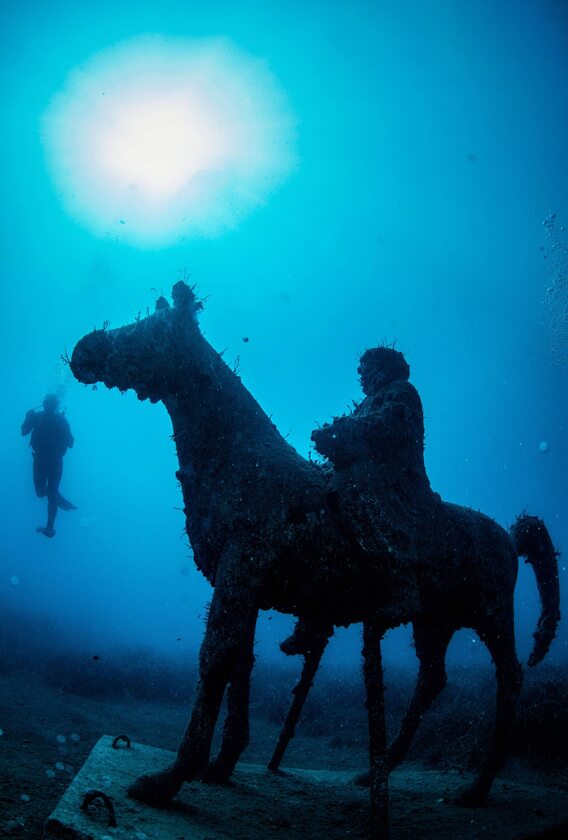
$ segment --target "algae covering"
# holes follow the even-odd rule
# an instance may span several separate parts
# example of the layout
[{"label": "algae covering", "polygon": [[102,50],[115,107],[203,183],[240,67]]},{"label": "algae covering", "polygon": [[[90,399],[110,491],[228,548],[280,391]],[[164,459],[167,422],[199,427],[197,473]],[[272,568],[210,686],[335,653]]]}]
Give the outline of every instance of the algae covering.
[{"label": "algae covering", "polygon": [[[385,346],[365,351],[358,366],[365,398],[355,409],[312,434],[319,452],[328,459],[323,467],[303,457],[285,440],[240,379],[202,335],[197,318],[203,307],[193,288],[181,279],[172,287],[172,305],[161,295],[153,313],[120,328],[95,330],[76,343],[69,365],[81,383],[134,391],[140,401],[163,402],[174,431],[187,532],[197,566],[214,588],[200,659],[200,677],[192,712],[174,763],[158,773],[145,774],[130,786],[130,795],[150,805],[165,805],[186,781],[228,781],[249,739],[249,695],[255,632],[260,609],[273,609],[298,617],[300,631],[286,644],[306,657],[306,669],[313,674],[332,629],[361,622],[365,628],[363,652],[369,726],[372,835],[385,838],[388,830],[388,772],[404,760],[423,716],[444,687],[446,650],[457,629],[472,628],[484,642],[496,667],[497,689],[494,731],[474,782],[460,794],[463,805],[482,805],[505,759],[522,684],[522,673],[515,646],[514,595],[519,556],[525,556],[535,572],[542,608],[529,665],[536,665],[546,656],[560,620],[557,554],[543,520],[523,514],[509,531],[476,510],[444,501],[430,487],[423,460],[424,426],[420,397],[408,380],[409,367],[401,352]],[[420,669],[415,692],[397,736],[387,750],[380,644],[386,630],[411,622]],[[211,744],[225,691],[228,711],[219,755],[211,761]],[[300,707],[285,722],[285,738],[292,734]],[[306,696],[310,680],[305,680],[296,699]]]}]

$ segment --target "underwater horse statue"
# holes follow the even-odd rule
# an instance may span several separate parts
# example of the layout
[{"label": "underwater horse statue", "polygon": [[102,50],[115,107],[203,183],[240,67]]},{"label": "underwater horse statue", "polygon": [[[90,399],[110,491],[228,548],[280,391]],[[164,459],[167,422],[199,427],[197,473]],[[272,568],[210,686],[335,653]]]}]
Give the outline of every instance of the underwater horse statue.
[{"label": "underwater horse statue", "polygon": [[[259,609],[273,609],[296,616],[310,629],[364,623],[365,677],[369,702],[372,814],[384,806],[384,733],[381,728],[380,638],[386,629],[411,620],[422,643],[421,668],[415,696],[393,747],[405,754],[420,714],[443,676],[445,650],[453,632],[464,625],[475,629],[488,647],[496,667],[498,687],[495,732],[476,780],[464,799],[472,804],[483,802],[504,759],[522,677],[514,643],[513,598],[520,554],[533,565],[543,607],[529,664],[542,660],[555,634],[559,616],[557,561],[546,527],[535,517],[521,517],[510,534],[481,513],[439,501],[413,564],[397,565],[386,539],[370,562],[338,522],[328,492],[326,471],[302,458],[284,439],[236,375],[201,335],[196,318],[201,306],[186,283],[178,282],[172,290],[173,307],[163,298],[158,299],[155,313],[122,328],[96,330],[79,341],[72,354],[71,369],[80,382],[135,390],[140,400],[162,401],[172,420],[188,534],[196,564],[214,588],[200,659],[200,677],[192,714],[174,763],[161,773],[142,777],[129,788],[132,796],[150,804],[166,804],[184,783],[200,778],[227,780],[248,740],[248,698],[255,628]],[[226,688],[229,708],[220,753],[215,762],[209,762],[212,737]],[[425,661],[434,674],[425,674]]]}]

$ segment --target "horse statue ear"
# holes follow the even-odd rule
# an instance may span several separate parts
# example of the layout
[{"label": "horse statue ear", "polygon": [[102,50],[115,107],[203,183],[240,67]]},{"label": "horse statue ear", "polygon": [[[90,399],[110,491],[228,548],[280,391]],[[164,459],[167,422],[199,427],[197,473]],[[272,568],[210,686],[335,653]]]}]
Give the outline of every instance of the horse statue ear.
[{"label": "horse statue ear", "polygon": [[168,302],[164,296],[160,296],[156,301],[155,306],[155,311],[157,312],[159,311],[170,310],[170,306]]}]

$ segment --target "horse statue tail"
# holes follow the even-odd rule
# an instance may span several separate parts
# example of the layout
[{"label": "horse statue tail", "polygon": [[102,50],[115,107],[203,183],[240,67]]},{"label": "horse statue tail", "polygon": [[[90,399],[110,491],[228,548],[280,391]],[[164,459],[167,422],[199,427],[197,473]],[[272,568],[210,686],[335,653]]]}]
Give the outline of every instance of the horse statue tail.
[{"label": "horse statue tail", "polygon": [[509,531],[514,542],[519,556],[524,556],[532,566],[535,574],[541,602],[541,613],[534,636],[534,645],[528,661],[530,667],[537,665],[546,655],[555,636],[560,617],[560,597],[557,559],[559,555],[555,550],[549,533],[543,521],[537,517],[524,514],[517,518]]}]

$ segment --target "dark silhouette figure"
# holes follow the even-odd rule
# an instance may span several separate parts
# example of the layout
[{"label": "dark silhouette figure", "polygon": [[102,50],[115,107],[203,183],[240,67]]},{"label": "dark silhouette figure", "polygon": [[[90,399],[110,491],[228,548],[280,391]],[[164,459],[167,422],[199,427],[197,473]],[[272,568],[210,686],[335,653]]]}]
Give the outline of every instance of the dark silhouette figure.
[{"label": "dark silhouette figure", "polygon": [[55,394],[48,394],[43,401],[43,410],[38,411],[31,409],[27,411],[21,430],[23,437],[31,433],[30,445],[33,453],[33,479],[35,491],[39,498],[47,498],[47,525],[38,527],[36,531],[51,539],[55,534],[54,525],[58,508],[65,510],[72,510],[76,507],[63,497],[59,491],[63,468],[63,458],[68,448],[74,446],[74,440],[68,421],[59,410],[59,400]]},{"label": "dark silhouette figure", "polygon": [[[248,697],[258,610],[272,608],[298,617],[305,625],[324,629],[362,622],[371,750],[371,803],[377,835],[385,836],[386,767],[380,650],[381,634],[402,622],[412,622],[421,667],[415,694],[395,743],[401,761],[424,711],[443,686],[445,650],[454,632],[463,626],[475,629],[487,646],[495,662],[498,686],[495,730],[491,745],[466,800],[474,805],[483,802],[504,759],[521,682],[521,669],[515,652],[513,609],[519,555],[526,554],[537,576],[542,611],[529,664],[536,665],[547,653],[559,619],[558,560],[543,522],[523,515],[510,534],[480,512],[437,500],[428,487],[420,491],[429,501],[423,510],[411,493],[416,510],[410,517],[394,493],[396,485],[411,478],[421,484],[419,465],[409,463],[410,472],[391,462],[396,479],[382,475],[385,498],[376,500],[371,521],[359,520],[360,502],[353,498],[353,521],[343,513],[341,491],[329,471],[302,458],[285,440],[237,376],[202,336],[196,318],[201,306],[185,282],[173,286],[173,308],[161,297],[153,314],[121,328],[96,330],[80,340],[72,353],[71,368],[79,382],[135,390],[140,400],[163,401],[172,421],[187,530],[196,565],[215,587],[199,658],[200,678],[191,717],[173,764],[160,773],[142,777],[129,788],[130,795],[152,805],[166,804],[185,782],[201,778],[228,779],[248,739]],[[219,756],[210,764],[211,741],[226,689],[228,714]],[[357,462],[344,450],[334,457],[341,467]],[[422,457],[420,438],[413,451]],[[374,526],[385,522],[384,535]]]},{"label": "dark silhouette figure", "polygon": [[316,448],[333,466],[328,488],[337,520],[352,538],[354,551],[361,551],[371,565],[379,557],[390,557],[388,572],[392,575],[389,588],[389,599],[397,589],[400,596],[394,600],[405,604],[405,612],[413,601],[419,610],[419,582],[420,566],[415,562],[421,552],[419,544],[441,504],[440,496],[431,490],[424,464],[424,425],[421,401],[416,389],[408,381],[410,369],[402,353],[388,347],[368,349],[362,356],[358,370],[365,398],[353,411],[314,431],[311,436]]},{"label": "dark silhouette figure", "polygon": [[[420,613],[419,583],[417,578],[416,557],[420,536],[441,502],[439,495],[431,490],[424,463],[424,425],[421,401],[416,389],[408,382],[410,369],[402,353],[386,346],[366,350],[361,357],[358,371],[365,398],[351,413],[337,418],[311,433],[316,449],[333,467],[328,485],[330,501],[340,526],[352,539],[352,551],[367,555],[367,563],[373,564],[379,556],[391,556],[388,595],[393,599],[390,625],[406,620],[408,615]],[[268,767],[277,771],[292,736],[333,628],[302,621],[297,624],[292,635],[280,645],[286,655],[301,654],[305,659],[301,678],[294,690],[294,699]],[[404,604],[405,617],[396,613]],[[369,781],[366,773],[359,781]]]}]

